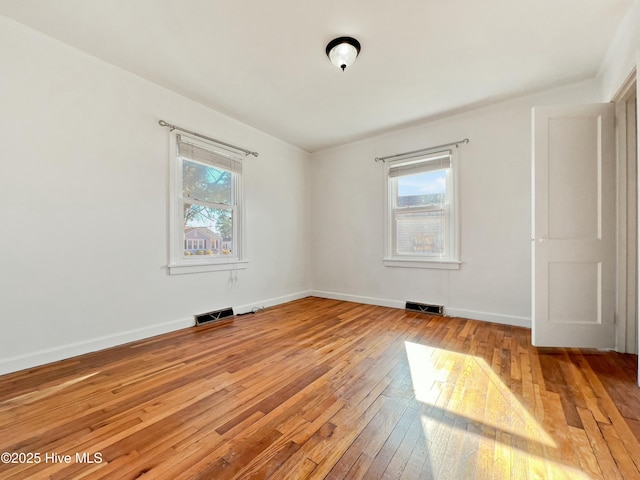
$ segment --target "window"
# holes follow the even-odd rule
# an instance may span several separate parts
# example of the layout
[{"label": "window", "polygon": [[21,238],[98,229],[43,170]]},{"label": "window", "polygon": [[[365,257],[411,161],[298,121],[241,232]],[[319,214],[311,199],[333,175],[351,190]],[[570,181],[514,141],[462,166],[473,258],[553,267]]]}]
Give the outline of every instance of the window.
[{"label": "window", "polygon": [[455,153],[449,150],[423,156],[396,160],[387,164],[387,185],[386,254],[383,264],[390,266],[459,269],[458,255],[456,183],[455,172]]},{"label": "window", "polygon": [[242,241],[243,237],[242,218],[242,159],[234,154],[204,141],[182,134],[171,134],[172,159],[171,204],[170,273],[180,273],[245,268],[247,263],[242,256]]},{"label": "window", "polygon": [[185,250],[204,250],[206,247],[205,241],[200,239],[185,239]]}]

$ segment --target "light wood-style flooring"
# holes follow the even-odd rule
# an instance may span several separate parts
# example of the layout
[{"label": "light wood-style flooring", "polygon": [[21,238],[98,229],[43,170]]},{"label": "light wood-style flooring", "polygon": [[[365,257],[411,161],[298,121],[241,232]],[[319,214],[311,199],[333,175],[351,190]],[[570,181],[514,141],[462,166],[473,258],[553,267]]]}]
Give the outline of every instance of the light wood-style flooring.
[{"label": "light wood-style flooring", "polygon": [[531,346],[528,329],[311,297],[236,318],[227,324],[187,329],[119,347],[0,377],[0,452],[8,452],[0,466],[1,479],[243,479],[563,479],[640,479],[640,391],[636,385],[637,356],[573,349],[537,349]]}]

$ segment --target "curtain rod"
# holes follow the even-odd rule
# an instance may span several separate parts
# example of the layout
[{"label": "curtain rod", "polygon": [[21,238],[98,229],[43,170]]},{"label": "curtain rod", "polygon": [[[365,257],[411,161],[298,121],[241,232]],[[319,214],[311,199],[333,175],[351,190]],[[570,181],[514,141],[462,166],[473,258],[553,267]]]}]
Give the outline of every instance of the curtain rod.
[{"label": "curtain rod", "polygon": [[201,134],[192,131],[178,126],[174,125],[168,123],[163,120],[159,120],[159,125],[163,127],[169,127],[170,131],[177,130],[193,135],[224,146],[243,152],[246,155],[252,155],[258,157],[258,152],[251,151],[240,147],[223,142]]},{"label": "curtain rod", "polygon": [[389,156],[381,157],[376,157],[375,162],[383,161],[383,164],[387,160],[396,158],[403,157],[410,155],[416,155],[428,152],[434,150],[450,146],[454,146],[454,144],[457,148],[459,144],[468,144],[470,139],[466,138],[465,139],[449,143],[417,150],[403,153]]}]

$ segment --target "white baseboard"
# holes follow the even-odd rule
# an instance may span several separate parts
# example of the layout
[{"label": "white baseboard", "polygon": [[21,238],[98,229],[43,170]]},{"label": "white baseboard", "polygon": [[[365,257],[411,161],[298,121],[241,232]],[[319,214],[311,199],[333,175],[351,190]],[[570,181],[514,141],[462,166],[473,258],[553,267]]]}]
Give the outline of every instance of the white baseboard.
[{"label": "white baseboard", "polygon": [[340,300],[357,303],[381,306],[393,308],[405,308],[405,302],[393,300],[361,296],[324,291],[312,290],[310,293],[311,296],[336,300]]},{"label": "white baseboard", "polygon": [[255,302],[247,305],[239,306],[233,308],[235,314],[244,314],[256,310],[285,303],[312,296],[312,292],[308,290],[287,295]]},{"label": "white baseboard", "polygon": [[[0,359],[0,375],[14,372],[62,360],[135,341],[141,340],[155,336],[193,326],[195,322],[195,318],[191,317],[128,331],[75,343],[64,345],[19,356],[4,359]],[[254,309],[272,306],[311,296],[310,291],[301,291],[293,294],[252,303],[252,304],[233,308],[235,313],[247,313]]]},{"label": "white baseboard", "polygon": [[445,307],[445,315],[488,322],[522,327],[527,328],[531,328],[531,319],[526,317],[514,316],[476,311],[470,310]]},{"label": "white baseboard", "polygon": [[[503,324],[531,328],[531,319],[526,317],[512,316],[464,309],[452,308],[445,306],[444,311],[445,315],[463,318]],[[383,299],[323,291],[312,290],[309,295],[325,298],[367,304],[404,309],[406,302],[402,301],[387,299]]]},{"label": "white baseboard", "polygon": [[192,318],[177,320],[101,337],[85,341],[60,346],[23,355],[0,360],[0,375],[18,371],[53,362],[116,346],[193,326],[196,321]]}]

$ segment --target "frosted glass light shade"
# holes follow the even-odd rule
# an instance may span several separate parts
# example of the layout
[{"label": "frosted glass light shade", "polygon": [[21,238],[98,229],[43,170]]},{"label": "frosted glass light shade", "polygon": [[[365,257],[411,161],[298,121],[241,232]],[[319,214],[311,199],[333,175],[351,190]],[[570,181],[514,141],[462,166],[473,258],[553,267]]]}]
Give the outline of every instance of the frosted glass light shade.
[{"label": "frosted glass light shade", "polygon": [[360,51],[360,43],[356,40],[350,37],[340,37],[331,41],[326,48],[326,53],[332,63],[343,71],[354,63]]}]

